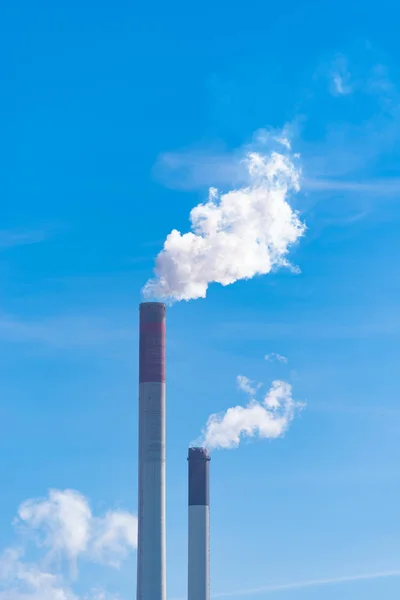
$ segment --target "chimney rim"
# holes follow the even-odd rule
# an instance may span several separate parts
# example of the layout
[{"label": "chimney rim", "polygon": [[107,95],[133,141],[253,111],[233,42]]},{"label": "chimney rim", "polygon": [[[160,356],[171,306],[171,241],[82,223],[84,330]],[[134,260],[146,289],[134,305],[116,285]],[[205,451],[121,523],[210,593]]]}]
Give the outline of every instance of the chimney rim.
[{"label": "chimney rim", "polygon": [[190,461],[210,461],[211,459],[210,454],[207,448],[205,447],[189,447],[188,456],[187,460]]}]

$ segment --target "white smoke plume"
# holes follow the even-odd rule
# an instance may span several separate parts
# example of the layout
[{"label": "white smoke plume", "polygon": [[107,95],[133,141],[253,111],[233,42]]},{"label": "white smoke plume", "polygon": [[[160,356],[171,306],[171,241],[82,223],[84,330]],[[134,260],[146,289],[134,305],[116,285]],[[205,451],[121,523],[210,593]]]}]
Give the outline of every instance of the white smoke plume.
[{"label": "white smoke plume", "polygon": [[291,385],[287,382],[275,380],[261,403],[252,397],[246,407],[238,406],[230,408],[223,414],[213,414],[209,417],[203,433],[202,444],[210,450],[221,448],[227,449],[237,447],[240,443],[241,439],[245,437],[254,437],[275,439],[283,435],[287,430],[297,411],[301,409],[305,404],[293,401]]},{"label": "white smoke plume", "polygon": [[[166,238],[163,249],[156,259],[155,278],[148,281],[143,290],[144,297],[173,301],[205,298],[209,284],[216,282],[226,286],[239,280],[269,273],[275,267],[290,266],[287,257],[290,246],[303,235],[305,228],[298,215],[291,207],[288,200],[290,194],[299,190],[299,171],[291,159],[277,151],[266,155],[256,152],[249,152],[245,159],[249,183],[244,187],[223,193],[210,187],[208,201],[193,208],[190,214],[191,231],[183,234],[174,229]],[[280,142],[287,151],[287,139]]]}]

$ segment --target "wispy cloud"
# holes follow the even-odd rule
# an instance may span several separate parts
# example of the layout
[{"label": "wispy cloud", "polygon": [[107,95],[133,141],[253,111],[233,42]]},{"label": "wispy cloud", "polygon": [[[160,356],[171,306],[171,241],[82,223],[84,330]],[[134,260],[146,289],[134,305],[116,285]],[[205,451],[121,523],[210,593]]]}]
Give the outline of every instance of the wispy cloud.
[{"label": "wispy cloud", "polygon": [[[248,184],[248,175],[237,155],[229,152],[217,154],[196,153],[188,150],[188,153],[177,153],[170,165],[176,165],[177,171],[172,167],[165,179],[166,184],[176,189],[190,190],[205,187],[212,181],[219,187],[223,188],[229,185],[244,186]],[[364,176],[355,179],[342,177],[342,169],[334,173],[335,177],[329,177],[321,173],[322,169],[318,169],[318,174],[312,173],[314,169],[308,167],[309,160],[313,164],[312,147],[308,146],[303,154],[303,162],[307,176],[300,176],[301,189],[305,192],[330,192],[334,191],[350,193],[361,193],[369,195],[390,196],[397,196],[400,191],[400,179],[396,177],[369,178]],[[322,148],[321,143],[317,142],[318,149]],[[326,144],[325,152],[330,144]]]},{"label": "wispy cloud", "polygon": [[[158,158],[154,168],[154,176],[169,188],[186,190],[208,188],[212,185],[220,190],[235,189],[252,185],[252,176],[245,158],[251,153],[256,153],[267,156],[273,151],[285,151],[290,153],[291,149],[290,139],[295,138],[295,123],[285,125],[282,129],[262,128],[254,132],[249,142],[245,143],[238,148],[228,149],[220,144],[212,144],[201,147],[191,147],[179,151],[162,153]],[[301,176],[299,168],[298,175]]]},{"label": "wispy cloud", "polygon": [[132,329],[126,325],[113,319],[91,315],[63,315],[34,320],[23,319],[0,313],[0,340],[17,343],[35,343],[60,349],[77,348],[102,347],[113,342],[121,342],[132,338]]},{"label": "wispy cloud", "polygon": [[[299,196],[303,215],[320,200],[327,198],[333,192],[347,194],[352,202],[363,206],[358,212],[363,218],[370,213],[374,204],[398,195],[400,191],[400,180],[395,176],[378,176],[376,167],[381,157],[386,155],[392,162],[400,149],[400,93],[390,74],[390,69],[383,64],[376,52],[364,48],[355,59],[342,53],[323,63],[316,71],[306,97],[297,99],[299,108],[292,123],[285,126],[290,133],[289,137],[301,155],[302,167],[301,188],[309,197]],[[222,189],[227,186],[240,187],[249,185],[248,175],[241,160],[244,148],[255,147],[262,151],[261,137],[257,131],[252,142],[242,148],[228,150],[224,147],[212,145],[207,148],[186,150],[162,155],[159,159],[155,172],[166,185],[174,188],[197,189],[213,184]],[[326,117],[323,123],[314,118],[314,113],[321,115],[326,104]],[[344,210],[334,203],[328,209],[333,213]],[[342,118],[350,109],[354,119]],[[309,127],[311,132],[312,141],[307,141]],[[322,89],[317,83],[322,79],[323,83]],[[315,126],[320,135],[315,137]],[[332,98],[332,94],[342,99]]]},{"label": "wispy cloud", "polygon": [[48,234],[47,230],[41,229],[36,230],[0,230],[0,249],[16,247],[17,246],[29,245],[41,242],[47,238]]},{"label": "wispy cloud", "polygon": [[357,180],[320,178],[310,179],[303,179],[302,186],[305,191],[313,191],[330,192],[334,191],[345,192],[352,192],[370,195],[389,196],[397,196],[400,191],[400,179],[396,178],[369,179]]},{"label": "wispy cloud", "polygon": [[250,395],[251,395],[255,394],[260,384],[254,384],[256,383],[245,376],[241,375],[238,375],[236,380],[238,388],[242,391]]},{"label": "wispy cloud", "polygon": [[249,183],[249,174],[243,159],[243,153],[239,150],[230,152],[225,149],[212,146],[200,149],[192,148],[181,151],[164,153],[160,155],[154,168],[154,176],[168,187],[185,190],[207,188],[211,185],[223,189],[228,185],[234,187],[239,187]]},{"label": "wispy cloud", "polygon": [[351,76],[349,72],[348,66],[348,62],[345,56],[339,55],[334,59],[331,70],[330,74],[331,92],[335,95],[341,96],[342,95],[347,95],[353,92],[353,87],[351,81]]},{"label": "wispy cloud", "polygon": [[92,540],[90,548],[90,553],[98,562],[119,568],[122,560],[126,558],[131,549],[136,548],[137,542],[137,534],[138,528],[136,516],[127,512],[117,511],[110,511],[102,518],[98,518],[93,521],[92,534]]},{"label": "wispy cloud", "polygon": [[212,594],[212,598],[226,598],[240,596],[250,596],[262,594],[270,594],[293,590],[297,590],[314,587],[322,587],[331,585],[335,585],[387,578],[400,577],[400,570],[379,572],[321,579],[317,579],[300,581],[283,584],[269,585],[262,587],[239,590]]},{"label": "wispy cloud", "polygon": [[333,340],[362,339],[373,337],[398,337],[400,333],[400,322],[393,307],[388,307],[386,311],[387,316],[382,317],[385,313],[385,309],[381,310],[379,315],[365,315],[364,319],[347,322],[336,319],[335,323],[322,321],[284,322],[276,322],[267,323],[263,321],[263,317],[261,314],[258,321],[253,319],[221,322],[214,334],[216,338],[230,339],[263,340],[269,340],[273,342],[280,338],[286,337],[291,338],[298,338],[310,340],[320,340],[329,339]]},{"label": "wispy cloud", "polygon": [[[74,490],[51,490],[46,498],[29,500],[20,505],[16,522],[19,532],[23,534],[15,546],[6,548],[0,558],[0,600],[117,600],[117,596],[95,586],[82,596],[74,592],[74,581],[78,573],[77,565],[80,558],[117,568],[129,552],[136,548],[137,536],[137,520],[135,515],[121,511],[112,511],[101,517],[94,516],[86,497]],[[30,543],[34,545],[43,554],[35,563],[26,559]],[[70,573],[63,568],[64,560],[70,566]]]},{"label": "wispy cloud", "polygon": [[[378,158],[385,155],[393,156],[394,149],[399,148],[400,132],[400,113],[399,92],[391,77],[389,69],[379,61],[377,56],[363,55],[362,68],[359,61],[352,61],[348,58],[341,58],[340,82],[347,81],[350,64],[354,74],[351,94],[340,94],[352,97],[343,99],[351,109],[352,119],[343,119],[343,114],[340,110],[334,111],[335,106],[329,105],[329,114],[319,140],[305,143],[300,137],[296,142],[303,159],[305,180],[328,180],[331,186],[338,180],[344,180],[341,190],[350,192],[360,191],[360,187],[355,187],[352,183],[363,184],[366,190],[371,186],[371,175],[374,171]],[[316,94],[308,107],[308,117],[304,122],[304,127],[313,125],[312,112],[314,108],[312,102],[317,103],[319,112],[324,101],[323,94]],[[377,180],[374,185],[383,186],[384,182]],[[388,187],[392,187],[393,183],[389,178]],[[336,182],[337,190],[341,182]],[[369,65],[366,69],[365,62]]]},{"label": "wispy cloud", "polygon": [[277,353],[272,353],[265,355],[265,360],[270,361],[271,361],[275,360],[282,363],[288,363],[288,361],[287,357],[284,356]]},{"label": "wispy cloud", "polygon": [[346,85],[345,81],[343,77],[344,76],[339,73],[335,73],[333,76],[333,82],[334,88],[337,94],[342,95],[348,94],[352,92],[350,86]]}]

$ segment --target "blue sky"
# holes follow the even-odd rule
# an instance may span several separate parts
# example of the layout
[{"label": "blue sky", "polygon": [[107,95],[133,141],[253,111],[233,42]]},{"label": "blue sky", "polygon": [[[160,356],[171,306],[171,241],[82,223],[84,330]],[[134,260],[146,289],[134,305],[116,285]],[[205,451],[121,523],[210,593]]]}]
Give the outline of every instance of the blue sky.
[{"label": "blue sky", "polygon": [[[3,70],[1,102],[0,353],[0,467],[3,483],[0,500],[1,600],[128,600],[136,595],[134,538],[137,486],[137,326],[142,287],[152,275],[154,260],[171,230],[189,231],[189,210],[206,199],[210,185],[225,193],[246,185],[239,161],[250,148],[258,150],[257,131],[288,134],[302,189],[287,199],[308,229],[290,250],[289,259],[301,272],[284,268],[227,286],[210,284],[206,299],[175,303],[168,311],[168,482],[168,597],[183,598],[186,590],[186,457],[188,444],[201,433],[209,415],[248,402],[235,381],[240,374],[269,388],[275,379],[290,383],[294,400],[305,404],[281,439],[243,441],[239,448],[212,453],[212,593],[239,598],[355,600],[397,599],[400,591],[399,450],[398,364],[400,360],[397,263],[400,255],[399,222],[400,95],[398,10],[393,2],[364,3],[361,8],[339,1],[236,4],[220,1],[193,6],[183,2],[141,4],[48,1],[10,3],[1,9]],[[272,352],[287,357],[287,362],[263,358]]]}]

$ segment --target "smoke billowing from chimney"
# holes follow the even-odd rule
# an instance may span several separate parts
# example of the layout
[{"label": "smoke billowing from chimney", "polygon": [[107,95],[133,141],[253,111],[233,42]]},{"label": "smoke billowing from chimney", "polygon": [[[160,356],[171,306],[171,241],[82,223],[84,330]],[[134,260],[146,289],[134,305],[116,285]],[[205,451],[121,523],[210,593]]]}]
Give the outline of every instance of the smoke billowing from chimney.
[{"label": "smoke billowing from chimney", "polygon": [[[303,235],[305,228],[298,215],[291,207],[288,201],[290,193],[299,191],[299,172],[292,159],[279,152],[273,152],[267,155],[259,152],[249,152],[244,160],[248,173],[248,185],[222,193],[210,187],[208,201],[193,208],[190,214],[191,231],[183,234],[174,229],[166,238],[163,249],[156,259],[155,278],[148,281],[143,291],[145,297],[171,301],[188,300],[205,297],[209,284],[216,282],[226,286],[239,280],[269,273],[275,267],[290,266],[287,257],[290,246]],[[286,153],[288,142],[284,139],[281,143]]]},{"label": "smoke billowing from chimney", "polygon": [[213,414],[209,417],[203,433],[201,442],[203,446],[211,450],[221,448],[229,449],[237,447],[242,439],[246,437],[253,437],[274,439],[282,436],[287,430],[297,411],[304,407],[304,404],[294,401],[292,397],[292,389],[289,383],[283,381],[275,380],[261,402],[252,398],[246,406],[238,406],[230,408],[223,414]]}]

